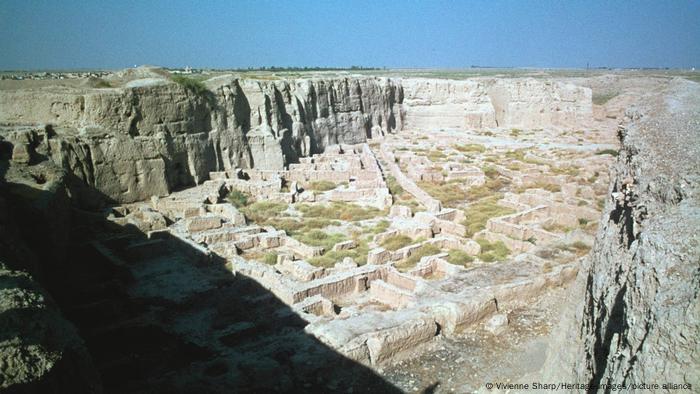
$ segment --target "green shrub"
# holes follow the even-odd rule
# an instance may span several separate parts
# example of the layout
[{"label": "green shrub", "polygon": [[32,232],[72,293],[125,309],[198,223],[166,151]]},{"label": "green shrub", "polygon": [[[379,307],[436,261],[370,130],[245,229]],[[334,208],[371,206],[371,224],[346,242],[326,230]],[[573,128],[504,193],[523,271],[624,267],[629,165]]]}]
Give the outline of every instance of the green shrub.
[{"label": "green shrub", "polygon": [[581,241],[577,241],[571,244],[571,245],[575,250],[582,251],[587,251],[591,248],[588,245]]},{"label": "green shrub", "polygon": [[458,145],[454,147],[454,148],[460,152],[465,153],[482,153],[486,151],[486,147],[484,145],[478,144],[465,144],[463,145]]},{"label": "green shrub", "polygon": [[580,173],[579,169],[574,167],[569,166],[561,167],[554,167],[550,166],[550,172],[557,175],[561,174],[565,175],[576,176]]},{"label": "green shrub", "polygon": [[265,264],[274,265],[276,264],[278,255],[276,253],[270,252],[268,253],[267,253],[263,256],[262,260]]},{"label": "green shrub", "polygon": [[610,155],[614,157],[617,157],[619,153],[617,150],[611,149],[606,149],[602,150],[596,151],[595,155]]},{"label": "green shrub", "polygon": [[303,213],[305,218],[309,217],[322,218],[329,218],[347,221],[359,221],[374,218],[386,213],[374,207],[362,207],[356,204],[340,202],[333,202],[327,205],[313,204],[301,204],[296,208]]},{"label": "green shrub", "polygon": [[498,178],[499,174],[498,170],[494,167],[490,165],[485,165],[482,169],[486,177],[493,179]]},{"label": "green shrub", "polygon": [[452,264],[464,266],[466,267],[468,264],[474,261],[474,257],[461,250],[456,249],[452,249],[448,251],[447,261]]},{"label": "green shrub", "polygon": [[247,206],[249,202],[250,196],[246,193],[242,192],[238,190],[234,190],[228,194],[227,198],[229,202],[237,208],[241,208]]},{"label": "green shrub", "polygon": [[471,237],[476,233],[484,229],[485,229],[488,219],[515,213],[512,209],[498,205],[497,202],[503,196],[499,195],[495,195],[472,204],[465,210],[465,220],[461,223],[467,228],[465,237]]},{"label": "green shrub", "polygon": [[466,192],[459,181],[453,182],[433,182],[422,181],[417,182],[418,186],[433,197],[441,202],[446,207],[453,207],[466,199]]},{"label": "green shrub", "polygon": [[427,154],[427,158],[431,160],[432,161],[440,161],[446,158],[447,157],[444,152],[437,150],[432,150]]},{"label": "green shrub", "polygon": [[510,253],[510,251],[507,247],[502,241],[490,242],[485,239],[477,239],[477,241],[481,247],[481,251],[478,256],[481,261],[487,262],[502,261],[506,259]]},{"label": "green shrub", "polygon": [[179,75],[175,75],[170,79],[196,95],[203,95],[207,90],[206,86],[202,82],[198,80]]},{"label": "green shrub", "polygon": [[488,197],[500,191],[510,183],[510,181],[506,179],[502,178],[490,179],[489,177],[486,181],[484,185],[478,186],[474,186],[468,189],[465,196],[467,201],[475,201],[483,198]]},{"label": "green shrub", "polygon": [[381,220],[372,228],[371,228],[370,232],[374,234],[377,234],[385,232],[390,226],[390,222],[387,220]]},{"label": "green shrub", "polygon": [[331,251],[332,247],[337,243],[347,240],[345,235],[337,233],[330,233],[317,229],[304,233],[298,233],[293,235],[294,238],[303,243],[313,246],[319,246],[324,248],[326,252]]},{"label": "green shrub", "polygon": [[442,251],[439,248],[431,244],[427,244],[422,246],[413,252],[409,258],[400,263],[396,264],[396,268],[403,271],[413,268],[419,262],[422,257],[438,254]]},{"label": "green shrub", "polygon": [[99,80],[95,85],[96,88],[110,88],[113,86],[108,82],[103,80]]},{"label": "green shrub", "polygon": [[410,245],[415,241],[413,239],[405,235],[396,235],[387,238],[383,240],[380,244],[380,246],[386,249],[391,251],[395,251],[401,248]]},{"label": "green shrub", "polygon": [[505,156],[508,158],[526,163],[537,165],[541,165],[546,164],[545,162],[536,158],[528,157],[526,159],[526,149],[515,149],[517,150],[512,150],[505,153]]},{"label": "green shrub", "polygon": [[611,93],[594,93],[592,96],[592,100],[593,104],[599,105],[603,105],[613,98],[617,96],[618,96],[619,93],[615,92]]},{"label": "green shrub", "polygon": [[288,208],[288,204],[284,203],[269,201],[259,201],[244,207],[240,209],[248,219],[260,225],[269,225],[268,221],[279,215]]},{"label": "green shrub", "polygon": [[352,237],[357,243],[357,247],[352,249],[337,251],[330,250],[324,253],[323,255],[314,257],[308,260],[310,264],[321,267],[327,267],[325,268],[333,267],[338,262],[342,261],[344,258],[349,257],[353,259],[358,265],[362,265],[366,264],[368,254],[369,250],[367,237],[361,238],[358,233]]}]

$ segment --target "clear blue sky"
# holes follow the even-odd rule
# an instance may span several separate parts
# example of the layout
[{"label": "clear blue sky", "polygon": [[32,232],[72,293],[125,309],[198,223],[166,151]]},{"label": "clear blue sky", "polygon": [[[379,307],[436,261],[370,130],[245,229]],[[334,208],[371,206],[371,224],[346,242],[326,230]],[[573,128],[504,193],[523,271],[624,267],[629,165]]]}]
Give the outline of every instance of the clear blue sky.
[{"label": "clear blue sky", "polygon": [[588,62],[592,66],[633,67],[700,67],[700,1],[679,0],[637,1],[495,1],[293,0],[171,1],[27,0],[0,0],[0,69],[119,68],[143,64],[223,68],[258,66],[335,66],[426,67],[460,68],[472,65],[518,67],[585,67]]}]

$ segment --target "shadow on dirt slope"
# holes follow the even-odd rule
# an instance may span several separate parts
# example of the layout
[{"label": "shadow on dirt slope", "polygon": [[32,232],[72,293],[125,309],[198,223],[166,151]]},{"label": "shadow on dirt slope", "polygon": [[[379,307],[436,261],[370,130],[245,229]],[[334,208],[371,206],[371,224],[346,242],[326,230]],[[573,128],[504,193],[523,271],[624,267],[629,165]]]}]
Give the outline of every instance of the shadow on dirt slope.
[{"label": "shadow on dirt slope", "polygon": [[[0,224],[5,235],[0,258],[13,269],[29,272],[46,289],[65,317],[77,327],[101,379],[103,390],[108,393],[331,392],[400,392],[369,369],[339,354],[304,331],[305,322],[286,305],[252,279],[231,273],[222,258],[205,254],[166,232],[149,239],[134,227],[116,226],[97,211],[86,210],[83,201],[88,200],[97,207],[104,197],[46,161],[31,166],[12,164],[5,157],[0,163],[0,209],[4,210]],[[79,381],[81,374],[65,372],[81,366],[75,362],[66,367],[60,362],[51,371],[32,382],[9,388],[15,392],[99,392],[99,388],[86,389]],[[66,376],[77,376],[71,382]]]}]

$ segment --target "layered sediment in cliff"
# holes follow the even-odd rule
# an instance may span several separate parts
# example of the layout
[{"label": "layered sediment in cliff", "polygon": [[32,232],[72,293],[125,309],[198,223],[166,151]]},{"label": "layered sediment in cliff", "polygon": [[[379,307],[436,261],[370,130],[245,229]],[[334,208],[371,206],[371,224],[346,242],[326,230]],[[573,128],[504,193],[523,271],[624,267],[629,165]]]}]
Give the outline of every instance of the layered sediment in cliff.
[{"label": "layered sediment in cliff", "polygon": [[617,162],[612,169],[610,193],[594,247],[572,293],[572,303],[549,348],[548,363],[543,372],[559,380],[589,384],[592,392],[606,384],[626,385],[629,389],[632,384],[659,384],[661,392],[663,384],[691,384],[694,390],[700,385],[700,351],[697,340],[700,335],[700,265],[700,155],[700,84],[675,79],[664,96],[650,98],[641,111],[628,111],[629,127],[619,129],[622,148]]},{"label": "layered sediment in cliff", "polygon": [[364,77],[284,80],[241,80],[231,76],[216,77],[205,82],[206,89],[195,89],[172,82],[155,73],[146,73],[118,88],[97,89],[53,86],[42,88],[0,91],[0,134],[15,147],[47,156],[115,202],[132,202],[165,195],[176,189],[198,184],[207,179],[209,172],[241,168],[278,169],[303,157],[322,152],[327,146],[341,143],[354,144],[405,128],[454,128],[458,129],[498,127],[573,127],[591,118],[591,90],[564,83],[527,79],[502,80],[483,78],[463,81],[418,79],[396,79]]},{"label": "layered sediment in cliff", "polygon": [[80,89],[55,87],[36,90],[0,91],[0,124],[4,124],[6,140],[49,157],[116,202],[128,202],[146,199],[153,195],[162,196],[177,188],[197,184],[207,179],[209,172],[241,167],[276,169],[303,156],[323,151],[326,146],[339,143],[358,143],[401,127],[400,105],[402,100],[402,89],[390,80],[373,78],[282,81],[240,81],[232,77],[220,77],[207,82],[207,90],[197,92],[166,80],[152,78],[133,81],[118,89]]}]

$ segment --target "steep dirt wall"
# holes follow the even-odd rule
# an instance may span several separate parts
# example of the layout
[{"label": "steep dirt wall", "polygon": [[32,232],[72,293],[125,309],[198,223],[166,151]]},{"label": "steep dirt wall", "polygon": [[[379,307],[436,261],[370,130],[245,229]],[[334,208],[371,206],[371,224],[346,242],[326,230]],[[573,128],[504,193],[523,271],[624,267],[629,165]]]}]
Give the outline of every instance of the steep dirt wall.
[{"label": "steep dirt wall", "polygon": [[[273,168],[323,150],[330,144],[364,142],[368,138],[401,128],[402,88],[388,79],[369,78],[283,81],[240,81],[232,77],[221,77],[208,81],[206,91],[198,92],[168,81],[153,79],[132,81],[125,88],[103,89],[82,89],[63,87],[0,91],[0,121],[5,139],[14,144],[27,145],[45,155],[117,202],[130,202],[167,194],[175,188],[193,185],[206,180],[209,172],[241,167]],[[250,144],[266,143],[270,149],[251,149]],[[284,159],[269,156],[278,156],[281,149]],[[30,128],[18,131],[23,125]]]},{"label": "steep dirt wall", "polygon": [[641,110],[628,110],[629,127],[619,129],[622,148],[617,162],[612,169],[610,193],[596,241],[586,266],[581,271],[572,294],[572,303],[551,343],[545,373],[563,381],[590,384],[593,391],[605,384],[631,385],[636,384],[691,384],[694,391],[700,386],[700,324],[700,234],[700,128],[700,84],[675,79],[663,95],[650,97]]}]

